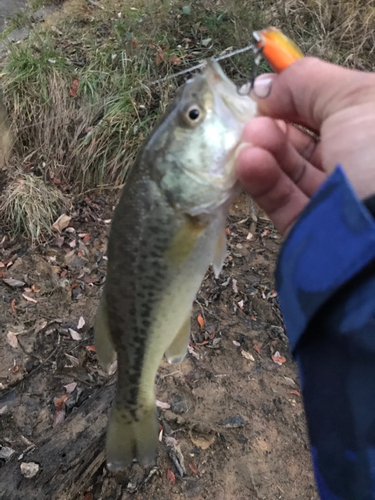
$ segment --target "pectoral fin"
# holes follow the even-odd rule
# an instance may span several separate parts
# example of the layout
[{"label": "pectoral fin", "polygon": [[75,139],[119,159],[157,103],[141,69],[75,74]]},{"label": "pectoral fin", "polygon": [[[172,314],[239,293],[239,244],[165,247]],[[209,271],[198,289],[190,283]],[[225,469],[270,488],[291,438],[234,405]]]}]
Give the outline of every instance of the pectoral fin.
[{"label": "pectoral fin", "polygon": [[216,247],[213,260],[212,265],[216,279],[220,274],[221,270],[226,257],[227,252],[226,235],[225,228],[220,233]]},{"label": "pectoral fin", "polygon": [[110,335],[110,331],[108,323],[105,293],[103,293],[96,316],[94,328],[95,344],[97,355],[102,366],[107,370],[109,369],[111,364],[115,361],[116,357],[115,350]]},{"label": "pectoral fin", "polygon": [[165,353],[165,355],[169,363],[174,364],[178,364],[182,362],[185,358],[190,337],[190,319],[191,313],[189,310],[189,314],[181,327],[173,341]]}]

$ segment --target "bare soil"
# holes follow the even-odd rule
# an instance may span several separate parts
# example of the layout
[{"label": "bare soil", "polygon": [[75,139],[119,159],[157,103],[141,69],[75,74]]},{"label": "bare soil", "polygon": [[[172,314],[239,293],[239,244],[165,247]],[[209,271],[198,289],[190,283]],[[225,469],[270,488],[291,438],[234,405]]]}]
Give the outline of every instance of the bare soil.
[{"label": "bare soil", "polygon": [[[274,287],[273,275],[281,239],[266,216],[259,211],[256,225],[248,216],[248,200],[243,194],[232,208],[227,230],[229,254],[220,278],[216,280],[209,269],[194,305],[190,351],[185,361],[177,367],[162,361],[156,382],[156,399],[171,406],[160,410],[161,438],[157,468],[145,469],[136,464],[118,476],[107,473],[103,461],[103,444],[101,440],[92,471],[74,496],[57,494],[56,500],[94,499],[153,500],[185,498],[225,500],[266,499],[301,500],[317,500],[311,467],[305,421],[296,368],[291,358]],[[1,329],[0,346],[0,444],[16,451],[9,459],[0,459],[0,483],[12,477],[8,472],[33,459],[34,450],[42,447],[52,426],[57,437],[80,410],[101,387],[115,383],[100,368],[93,347],[92,326],[106,271],[105,253],[110,220],[117,194],[115,190],[110,196],[92,195],[78,203],[69,227],[55,240],[37,249],[28,248],[26,243],[1,237],[0,259],[1,263],[0,298]],[[64,452],[59,457],[61,441],[47,443],[69,475],[69,459]],[[32,492],[34,480],[41,481],[50,456],[39,457],[37,477],[25,480]],[[11,286],[2,280],[12,278],[23,282],[24,286]],[[69,395],[64,386],[73,382],[78,384]],[[16,494],[0,497],[11,500],[21,498]],[[282,365],[272,359],[278,351]],[[78,329],[79,318],[84,317],[85,325]],[[199,314],[204,319],[203,329],[198,320]],[[74,432],[77,437],[81,431],[78,427]]]}]

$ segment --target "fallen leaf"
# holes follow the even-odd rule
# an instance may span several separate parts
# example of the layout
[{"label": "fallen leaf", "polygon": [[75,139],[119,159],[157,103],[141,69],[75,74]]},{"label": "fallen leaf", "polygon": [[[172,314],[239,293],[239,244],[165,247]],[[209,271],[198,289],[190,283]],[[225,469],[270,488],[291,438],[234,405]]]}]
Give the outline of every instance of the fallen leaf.
[{"label": "fallen leaf", "polygon": [[288,389],[285,391],[289,394],[293,394],[296,395],[300,397],[301,396],[300,392],[294,389]]},{"label": "fallen leaf", "polygon": [[132,42],[132,46],[134,50],[137,46],[137,41],[135,37],[133,35],[131,40]]},{"label": "fallen leaf", "polygon": [[272,359],[276,364],[280,365],[280,366],[286,362],[286,359],[283,355],[282,357],[278,351],[276,351],[272,357]]},{"label": "fallen leaf", "polygon": [[194,474],[198,473],[197,472],[197,468],[195,464],[193,463],[195,462],[191,462],[188,464],[190,469],[191,469]]},{"label": "fallen leaf", "polygon": [[225,228],[227,229],[225,230],[228,235],[230,234],[230,229],[229,228]]},{"label": "fallen leaf", "polygon": [[65,353],[65,355],[72,364],[72,366],[79,366],[79,360],[73,356],[69,355],[70,354]]},{"label": "fallen leaf", "polygon": [[18,345],[18,340],[16,335],[12,332],[8,332],[7,337],[7,341],[10,346],[14,348],[16,348]]},{"label": "fallen leaf", "polygon": [[242,311],[244,307],[244,300],[242,300],[238,302],[238,305]]},{"label": "fallen leaf", "polygon": [[82,336],[76,331],[70,328],[69,327],[69,332],[72,338],[72,339],[77,341],[82,340]]},{"label": "fallen leaf", "polygon": [[170,56],[168,62],[171,64],[176,65],[180,65],[181,63],[181,59],[176,55],[174,54]]},{"label": "fallen leaf", "polygon": [[175,474],[172,472],[174,471],[168,470],[167,475],[167,477],[170,483],[173,485],[175,484]]},{"label": "fallen leaf", "polygon": [[11,278],[4,278],[3,281],[8,285],[14,288],[23,287],[25,284],[25,282]]},{"label": "fallen leaf", "polygon": [[238,293],[237,281],[238,280],[234,279],[232,281],[232,287],[234,292],[237,293]]},{"label": "fallen leaf", "polygon": [[52,427],[55,427],[60,424],[65,420],[65,413],[66,415],[65,405],[59,409],[55,412],[53,420]]},{"label": "fallen leaf", "polygon": [[63,236],[59,235],[57,237],[56,235],[55,241],[55,245],[59,247],[60,249],[64,243],[65,239]]},{"label": "fallen leaf", "polygon": [[16,299],[13,299],[11,302],[11,308],[12,310],[16,315],[17,311],[15,306],[16,300]]},{"label": "fallen leaf", "polygon": [[241,354],[244,358],[253,362],[255,361],[255,360],[251,353],[248,352],[244,350],[241,350]]},{"label": "fallen leaf", "polygon": [[68,397],[67,395],[64,395],[59,398],[54,400],[55,407],[58,409],[62,407],[63,404],[67,401]]},{"label": "fallen leaf", "polygon": [[64,386],[65,390],[66,390],[67,394],[71,394],[75,389],[77,387],[77,383],[76,382],[72,382]]},{"label": "fallen leaf", "polygon": [[195,352],[194,348],[190,345],[188,347],[188,351],[194,358],[199,359],[200,359],[200,358],[199,354]]},{"label": "fallen leaf", "polygon": [[37,300],[23,293],[22,296],[24,299],[28,301],[36,304],[37,302]]},{"label": "fallen leaf", "polygon": [[93,500],[93,493],[91,492],[87,492],[84,497],[83,500]]},{"label": "fallen leaf", "polygon": [[82,239],[84,243],[87,243],[90,239],[90,234],[86,234]]},{"label": "fallen leaf", "polygon": [[156,400],[156,406],[163,409],[170,409],[170,404],[162,402],[158,400]]},{"label": "fallen leaf", "polygon": [[192,441],[194,445],[203,450],[205,450],[209,448],[215,441],[215,436],[210,437],[212,438],[207,439],[202,437],[197,437],[199,436],[194,437],[190,431],[189,433],[191,441]]},{"label": "fallen leaf", "polygon": [[77,92],[79,85],[79,79],[75,77],[72,78],[72,83],[70,91],[70,95],[74,97],[77,97]]},{"label": "fallen leaf", "polygon": [[60,232],[67,228],[71,220],[71,217],[65,214],[62,214],[54,223],[51,227],[54,231]]},{"label": "fallen leaf", "polygon": [[199,314],[197,319],[199,324],[202,330],[204,327],[204,320],[201,314]]},{"label": "fallen leaf", "polygon": [[258,346],[254,345],[253,348],[259,355],[261,354],[260,350]]},{"label": "fallen leaf", "polygon": [[250,241],[253,239],[253,234],[249,232],[246,238],[249,242]]},{"label": "fallen leaf", "polygon": [[4,263],[0,261],[0,268],[4,268],[5,266],[5,264]]},{"label": "fallen leaf", "polygon": [[12,369],[13,370],[11,370],[13,374],[17,373],[19,371],[19,367],[15,364]]},{"label": "fallen leaf", "polygon": [[168,436],[165,438],[165,442],[168,447],[175,447],[177,445],[177,441],[174,437],[170,436]]},{"label": "fallen leaf", "polygon": [[79,319],[77,327],[78,330],[82,329],[85,324],[85,321],[83,317],[81,316]]},{"label": "fallen leaf", "polygon": [[35,284],[34,283],[31,287],[31,290],[35,293],[39,293],[40,291],[41,290],[37,288]]},{"label": "fallen leaf", "polygon": [[270,234],[270,230],[267,229],[265,230],[261,233],[261,237],[268,236],[266,235]]},{"label": "fallen leaf", "polygon": [[86,346],[86,349],[91,352],[96,352],[96,349],[94,345],[90,345],[92,346]]},{"label": "fallen leaf", "polygon": [[239,342],[235,341],[233,341],[233,344],[237,347],[239,347],[241,344]]},{"label": "fallen leaf", "polygon": [[287,384],[291,386],[295,386],[296,385],[295,381],[292,378],[288,377],[284,377],[285,380]]},{"label": "fallen leaf", "polygon": [[159,65],[163,62],[165,62],[165,60],[166,52],[160,48],[158,48],[157,53],[155,59],[156,64]]},{"label": "fallen leaf", "polygon": [[196,343],[195,345],[198,346],[203,346],[208,344],[209,342],[210,341],[206,340],[200,343]]},{"label": "fallen leaf", "polygon": [[162,442],[163,436],[163,428],[162,428],[159,433],[158,438],[159,442]]},{"label": "fallen leaf", "polygon": [[269,298],[273,298],[277,297],[278,294],[276,290],[272,290],[269,295]]}]

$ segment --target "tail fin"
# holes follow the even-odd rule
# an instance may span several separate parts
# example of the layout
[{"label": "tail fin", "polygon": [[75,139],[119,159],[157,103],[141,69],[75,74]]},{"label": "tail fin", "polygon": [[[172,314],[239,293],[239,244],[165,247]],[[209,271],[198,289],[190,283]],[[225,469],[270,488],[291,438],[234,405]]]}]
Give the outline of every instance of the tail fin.
[{"label": "tail fin", "polygon": [[135,457],[142,465],[152,465],[155,461],[157,453],[158,443],[158,424],[156,410],[155,406],[143,412],[137,411],[137,418],[133,417],[128,410],[119,409],[115,403],[112,409],[107,432],[107,465],[109,470],[113,471],[120,470],[131,464],[132,461]]}]

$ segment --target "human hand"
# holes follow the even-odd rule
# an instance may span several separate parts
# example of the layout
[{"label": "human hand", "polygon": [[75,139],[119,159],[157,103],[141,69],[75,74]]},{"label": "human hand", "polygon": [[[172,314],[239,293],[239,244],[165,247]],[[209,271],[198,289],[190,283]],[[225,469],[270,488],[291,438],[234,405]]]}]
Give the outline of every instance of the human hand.
[{"label": "human hand", "polygon": [[[256,80],[254,97],[257,101],[260,116],[250,121],[244,129],[242,140],[244,144],[237,157],[237,174],[248,193],[270,217],[281,233],[287,233],[308,203],[313,194],[340,162],[358,197],[363,199],[375,193],[375,75],[342,68],[314,58],[306,57],[294,63],[279,75],[263,75]],[[289,123],[301,124],[320,136],[319,142]]]}]

